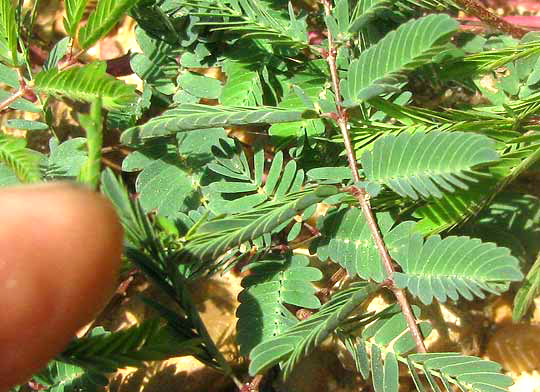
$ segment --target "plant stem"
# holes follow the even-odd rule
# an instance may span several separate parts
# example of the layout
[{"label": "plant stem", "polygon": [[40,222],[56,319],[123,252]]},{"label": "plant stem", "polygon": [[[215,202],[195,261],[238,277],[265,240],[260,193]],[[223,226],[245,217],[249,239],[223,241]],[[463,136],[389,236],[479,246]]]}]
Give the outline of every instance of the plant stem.
[{"label": "plant stem", "polygon": [[482,4],[477,0],[455,0],[455,2],[463,8],[464,12],[472,16],[474,16],[484,23],[502,32],[510,35],[515,38],[521,38],[530,31],[520,27],[506,21],[490,11]]},{"label": "plant stem", "polygon": [[8,107],[13,103],[20,98],[29,91],[28,87],[25,86],[0,103],[0,112],[7,108]]},{"label": "plant stem", "polygon": [[[403,290],[394,286],[392,279],[392,275],[395,270],[392,261],[381,234],[369,201],[369,196],[365,189],[354,186],[352,193],[357,199],[360,205],[369,227],[373,238],[375,242],[388,279],[393,283],[388,286],[394,294],[400,306],[408,326],[415,342],[417,351],[424,353],[427,351],[424,344],[422,335],[418,327],[413,311]],[[348,128],[348,116],[342,104],[342,100],[339,87],[339,78],[336,61],[337,53],[337,49],[330,29],[328,29],[328,50],[327,61],[329,66],[335,98],[337,113],[337,123],[340,129],[344,142],[350,168],[352,172],[354,181],[359,182],[360,178],[354,150],[350,138]],[[323,0],[326,15],[331,15],[332,6],[329,0]]]}]

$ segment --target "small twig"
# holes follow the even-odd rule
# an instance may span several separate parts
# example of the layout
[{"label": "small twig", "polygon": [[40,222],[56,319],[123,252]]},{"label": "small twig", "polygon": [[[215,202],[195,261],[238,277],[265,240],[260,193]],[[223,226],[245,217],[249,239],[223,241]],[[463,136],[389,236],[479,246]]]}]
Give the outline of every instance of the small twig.
[{"label": "small twig", "polygon": [[[350,138],[348,128],[348,116],[342,104],[342,100],[339,87],[339,79],[336,61],[337,51],[332,34],[328,30],[328,51],[327,62],[329,66],[335,98],[337,113],[337,123],[340,129],[343,139],[347,155],[350,168],[352,172],[354,181],[359,182],[360,178],[354,150]],[[381,234],[369,201],[369,197],[364,188],[352,187],[353,193],[360,205],[369,227],[383,264],[387,277],[391,279],[391,277],[395,270],[392,261]],[[396,287],[392,284],[389,288],[394,294],[400,306],[412,335],[418,352],[427,352],[424,344],[422,335],[418,327],[414,314],[406,296],[403,290]],[[323,0],[326,15],[331,15],[332,6],[329,0]]]},{"label": "small twig", "polygon": [[0,103],[0,112],[4,110],[20,98],[24,96],[26,93],[30,91],[30,89],[26,86],[25,86]]},{"label": "small twig", "polygon": [[510,23],[487,9],[486,7],[477,0],[455,0],[457,4],[461,6],[468,15],[474,16],[486,24],[500,31],[508,34],[515,38],[521,38],[530,31]]}]

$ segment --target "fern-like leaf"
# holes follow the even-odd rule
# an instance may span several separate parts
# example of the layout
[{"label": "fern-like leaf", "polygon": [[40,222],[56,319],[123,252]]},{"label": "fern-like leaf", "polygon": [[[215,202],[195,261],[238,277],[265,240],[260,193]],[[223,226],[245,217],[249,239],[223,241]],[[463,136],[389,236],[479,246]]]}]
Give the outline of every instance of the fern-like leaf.
[{"label": "fern-like leaf", "polygon": [[66,11],[66,16],[64,19],[64,26],[68,34],[73,38],[75,38],[76,32],[83,15],[84,11],[86,8],[88,0],[64,0],[65,7]]},{"label": "fern-like leaf", "polygon": [[410,232],[408,243],[399,251],[391,255],[401,266],[404,272],[395,272],[393,278],[396,285],[401,288],[407,288],[412,295],[417,296],[424,304],[430,304],[434,298],[443,303],[449,298],[456,301],[460,295],[471,301],[475,295],[484,299],[483,290],[493,293],[498,294],[507,289],[510,281],[519,281],[524,278],[519,268],[519,260],[511,255],[509,249],[465,236],[452,236],[441,239],[440,235],[431,236],[424,242],[420,234]]},{"label": "fern-like leaf", "polygon": [[60,356],[63,361],[71,362],[94,371],[106,373],[115,371],[119,368],[127,366],[140,366],[143,361],[161,360],[178,356],[193,355],[198,352],[198,345],[202,343],[200,339],[184,339],[174,333],[170,327],[160,325],[160,319],[153,319],[133,327],[113,333],[103,333],[73,340]]},{"label": "fern-like leaf", "polygon": [[0,161],[13,170],[20,181],[25,182],[38,182],[41,178],[41,174],[39,168],[39,155],[35,152],[26,148],[26,140],[24,139],[12,137],[0,132]]},{"label": "fern-like leaf", "polygon": [[195,259],[204,264],[212,262],[228,250],[246,241],[255,239],[266,233],[270,233],[283,224],[290,221],[293,217],[307,208],[337,193],[337,188],[330,186],[320,186],[312,190],[296,195],[291,195],[292,200],[279,203],[271,202],[263,204],[252,211],[210,221],[200,226],[192,240],[184,247],[183,256],[188,260]]},{"label": "fern-like leaf", "polygon": [[296,162],[292,160],[283,166],[283,154],[280,150],[274,157],[264,185],[262,183],[264,168],[264,150],[260,149],[254,154],[255,172],[252,173],[245,153],[239,144],[237,150],[230,158],[220,157],[220,151],[215,148],[216,161],[208,165],[209,169],[228,180],[211,183],[209,189],[229,197],[225,200],[217,200],[208,207],[217,214],[224,213],[237,213],[246,211],[268,200],[281,201],[290,193],[301,191],[304,179],[304,171],[297,169]]},{"label": "fern-like leaf", "polygon": [[[384,281],[385,273],[382,266],[377,248],[368,225],[359,208],[343,208],[330,213],[324,219],[321,231],[322,237],[317,243],[317,255],[322,260],[330,259],[347,269],[350,276],[357,275],[364,279],[379,282]],[[378,213],[377,218],[380,230],[384,237],[387,248],[391,254],[399,251],[410,234],[413,225],[400,225],[390,232],[390,230],[394,222],[389,213]]]},{"label": "fern-like leaf", "polygon": [[431,387],[435,390],[440,390],[434,378],[435,377],[442,381],[447,391],[455,390],[449,384],[457,385],[462,391],[481,392],[503,392],[508,390],[507,388],[513,384],[512,378],[508,376],[501,374],[501,366],[497,363],[472,356],[468,356],[457,353],[427,353],[423,354],[412,354],[407,357],[410,374],[412,374],[417,390],[422,391],[423,387],[420,383],[420,377],[417,369],[422,369]]},{"label": "fern-like leaf", "polygon": [[449,38],[457,29],[458,23],[446,15],[439,14],[437,15],[430,15],[417,20],[412,20],[402,25],[396,30],[386,35],[380,42],[361,53],[358,59],[352,61],[349,68],[344,93],[349,100],[356,104],[364,100],[372,98],[386,91],[394,89],[393,85],[397,82],[396,75],[400,72],[413,69],[429,61],[440,49],[440,44]]},{"label": "fern-like leaf", "polygon": [[262,342],[279,335],[298,322],[297,318],[283,305],[288,304],[304,308],[315,309],[320,307],[320,300],[314,295],[315,289],[311,282],[322,279],[322,273],[316,268],[309,266],[309,259],[302,255],[287,255],[285,258],[281,257],[262,260],[249,267],[250,273],[242,282],[243,289],[238,298],[241,303],[236,314],[238,318],[237,327],[237,339],[240,346],[241,355],[247,356],[253,347]]},{"label": "fern-like leaf", "polygon": [[37,91],[56,96],[63,96],[74,100],[91,102],[101,96],[103,103],[103,107],[107,109],[119,109],[134,102],[138,96],[135,93],[135,86],[129,85],[106,74],[106,63],[97,62],[86,66],[62,71],[53,68],[47,71],[43,71],[36,75],[35,80],[35,87]]},{"label": "fern-like leaf", "polygon": [[435,132],[413,134],[404,133],[397,136],[390,135],[377,140],[372,151],[365,151],[360,160],[365,174],[369,181],[385,184],[402,196],[407,196],[417,200],[420,195],[424,197],[433,196],[441,198],[443,194],[440,189],[452,193],[456,188],[467,189],[468,187],[464,180],[477,182],[471,175],[475,166],[498,159],[494,141],[482,135],[459,132]]},{"label": "fern-like leaf", "polygon": [[0,40],[4,41],[10,53],[5,53],[6,57],[9,57],[13,65],[18,65],[17,53],[18,39],[17,28],[15,16],[15,10],[11,0],[0,0]]},{"label": "fern-like leaf", "polygon": [[140,0],[99,0],[97,7],[90,16],[86,25],[82,27],[79,33],[79,44],[84,49],[88,49],[100,39],[106,35],[131,7],[135,6]]},{"label": "fern-like leaf", "polygon": [[[355,283],[349,288],[337,293],[314,314],[309,318],[298,323],[281,335],[263,342],[258,345],[252,350],[250,356],[251,360],[249,371],[252,375],[262,372],[278,362],[283,362],[283,372],[285,378],[290,373],[297,362],[314,348],[321,343],[342,324],[343,324],[352,313],[378,286],[366,283]],[[371,315],[365,314],[359,316],[358,321],[367,320]]]},{"label": "fern-like leaf", "polygon": [[34,376],[33,379],[42,385],[46,386],[48,392],[77,392],[81,391],[90,392],[102,392],[108,383],[107,377],[103,374],[88,371],[88,370],[76,365],[63,362],[57,360],[49,361],[47,367]]},{"label": "fern-like leaf", "polygon": [[123,134],[121,139],[123,143],[130,140],[135,132],[140,139],[173,135],[178,132],[199,129],[237,125],[264,124],[299,121],[305,118],[314,118],[317,114],[308,110],[291,110],[262,106],[254,108],[221,106],[212,106],[196,104],[184,104],[177,108],[168,110],[160,116],[153,118],[143,125],[129,129]]},{"label": "fern-like leaf", "polygon": [[355,7],[351,16],[351,20],[348,29],[351,32],[357,32],[362,29],[377,15],[384,10],[388,8],[392,3],[388,0],[363,0],[356,3]]}]

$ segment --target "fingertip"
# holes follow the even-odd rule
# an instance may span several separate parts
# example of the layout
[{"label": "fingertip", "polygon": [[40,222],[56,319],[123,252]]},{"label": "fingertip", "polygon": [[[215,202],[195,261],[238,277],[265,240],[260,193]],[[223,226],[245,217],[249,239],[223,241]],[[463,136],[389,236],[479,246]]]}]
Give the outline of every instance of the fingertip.
[{"label": "fingertip", "polygon": [[0,324],[0,387],[20,382],[46,364],[47,360],[61,351],[79,328],[91,320],[112,294],[121,258],[123,237],[122,227],[110,202],[95,192],[65,183],[55,183],[11,188],[0,191],[0,212],[4,220],[0,230],[0,307],[3,311],[6,322]]}]

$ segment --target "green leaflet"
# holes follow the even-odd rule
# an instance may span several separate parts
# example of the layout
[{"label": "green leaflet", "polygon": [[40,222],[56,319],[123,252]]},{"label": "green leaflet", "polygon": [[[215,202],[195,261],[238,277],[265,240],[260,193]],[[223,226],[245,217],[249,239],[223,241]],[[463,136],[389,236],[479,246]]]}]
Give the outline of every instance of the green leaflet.
[{"label": "green leaflet", "polygon": [[[351,284],[349,288],[339,291],[313,315],[290,328],[280,335],[260,343],[251,351],[250,356],[251,361],[249,371],[253,375],[260,373],[277,363],[282,361],[282,370],[285,378],[289,375],[296,363],[314,348],[321,343],[341,325],[345,322],[352,313],[372,292],[376,290],[377,286],[369,283],[359,282]],[[356,322],[362,322],[369,318],[371,314],[361,314]]]},{"label": "green leaflet", "polygon": [[[135,6],[140,0],[99,0],[96,8],[91,14],[86,25],[80,29],[78,38],[80,46],[84,49],[88,49],[100,39],[106,35],[131,7]],[[76,13],[74,17],[79,16]]]},{"label": "green leaflet", "polygon": [[352,104],[357,104],[364,100],[370,99],[387,91],[393,90],[397,81],[396,77],[399,72],[413,69],[429,61],[440,49],[440,45],[456,31],[458,23],[446,15],[438,14],[433,14],[428,16],[402,24],[398,29],[389,33],[379,42],[361,53],[359,57],[351,62],[344,85],[343,94]]},{"label": "green leaflet", "polygon": [[482,135],[459,132],[433,132],[425,133],[420,132],[412,134],[403,133],[398,136],[389,135],[378,139],[375,143],[372,151],[365,151],[360,160],[365,174],[369,181],[385,184],[402,196],[417,199],[420,195],[424,197],[434,196],[439,198],[443,196],[441,189],[447,192],[454,192],[456,188],[468,189],[468,185],[464,181],[478,181],[470,174],[474,174],[473,168],[478,165],[493,161],[498,159],[494,141]]},{"label": "green leaflet", "polygon": [[136,133],[141,139],[164,136],[168,136],[183,131],[216,127],[223,127],[235,125],[268,124],[297,121],[307,118],[314,118],[317,114],[308,110],[290,110],[264,106],[255,108],[223,106],[212,106],[196,104],[183,104],[177,108],[168,110],[161,115],[153,118],[143,125],[129,129],[121,136],[121,141],[128,140]]},{"label": "green leaflet", "polygon": [[15,18],[15,10],[11,0],[0,0],[0,40],[6,47],[7,51],[0,54],[7,59],[6,60],[11,62],[11,65],[18,65],[18,53],[17,49],[18,43],[18,39],[17,26]]},{"label": "green leaflet", "polygon": [[75,38],[76,32],[83,15],[85,9],[88,2],[88,0],[64,0],[65,8],[66,12],[66,16],[63,21],[66,32],[73,38]]},{"label": "green leaflet", "polygon": [[279,335],[298,322],[296,318],[284,305],[289,304],[304,308],[315,309],[320,307],[320,301],[315,295],[316,288],[310,282],[320,280],[324,275],[316,268],[309,266],[309,260],[305,255],[290,255],[266,258],[249,266],[250,275],[246,276],[241,283],[244,288],[238,298],[241,303],[236,312],[238,318],[237,327],[237,338],[240,348],[240,355],[248,356],[252,348],[262,342]]},{"label": "green leaflet", "polygon": [[39,163],[40,157],[38,153],[32,150],[26,148],[26,140],[9,136],[0,131],[0,161],[13,170],[19,180],[23,182],[38,182],[41,178],[41,174],[39,168]]},{"label": "green leaflet", "polygon": [[63,96],[74,100],[90,102],[101,96],[103,103],[103,107],[107,109],[118,109],[130,104],[136,100],[135,86],[129,85],[106,74],[106,63],[97,62],[86,66],[73,68],[63,71],[59,71],[55,68],[38,73],[35,78],[35,89],[40,92],[56,96]]},{"label": "green leaflet", "polygon": [[455,301],[461,296],[471,301],[475,296],[484,298],[483,290],[491,293],[498,294],[507,289],[510,282],[523,279],[518,260],[510,254],[509,248],[500,247],[493,243],[484,243],[479,240],[464,236],[452,236],[442,239],[437,235],[428,237],[425,243],[420,234],[410,232],[407,245],[397,252],[391,253],[392,257],[403,268],[403,272],[394,272],[393,278],[396,285],[401,288],[406,288],[412,295],[417,296],[424,304],[430,304],[434,298],[443,303],[450,299]]}]

